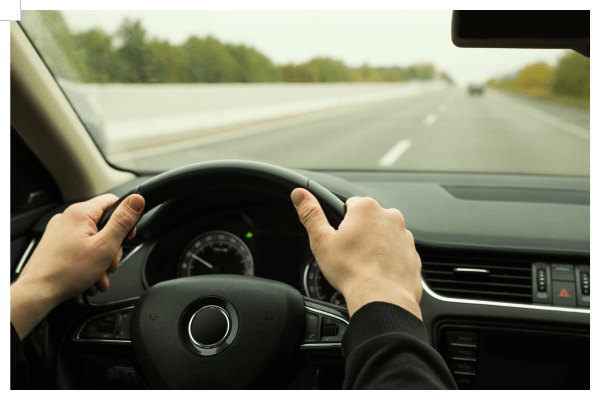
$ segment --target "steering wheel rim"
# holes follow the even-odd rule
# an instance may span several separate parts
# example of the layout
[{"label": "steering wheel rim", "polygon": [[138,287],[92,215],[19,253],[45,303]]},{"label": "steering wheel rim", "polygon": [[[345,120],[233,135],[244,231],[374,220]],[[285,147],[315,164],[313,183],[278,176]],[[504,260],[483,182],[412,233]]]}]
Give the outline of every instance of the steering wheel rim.
[{"label": "steering wheel rim", "polygon": [[[275,371],[282,368],[297,348],[304,319],[304,303],[298,290],[284,283],[257,277],[211,275],[185,278],[160,283],[147,290],[137,301],[131,321],[131,344],[147,382],[156,389],[269,388],[277,377],[264,373],[259,376],[257,371]],[[166,201],[202,190],[223,186],[242,187],[252,186],[290,200],[290,194],[295,187],[309,190],[318,200],[330,224],[336,229],[344,218],[346,207],[342,201],[327,189],[299,173],[274,165],[255,161],[239,160],[220,160],[196,163],[168,171],[150,179],[119,198],[102,216],[97,226],[100,232],[120,204],[132,194],[140,194],[147,202],[140,217]],[[186,339],[184,326],[191,327],[192,320],[201,307],[220,306],[237,330],[228,331],[231,336],[224,343],[229,345],[219,353],[207,355],[191,344],[189,338],[195,335],[190,328],[186,333],[192,336]],[[42,362],[46,373],[55,372],[66,330],[59,335],[50,328],[52,319],[48,318],[44,355],[51,358]],[[190,364],[184,372],[190,370],[205,371],[197,376],[188,374],[185,378],[172,374],[178,369],[176,361],[165,367],[171,360],[162,356],[166,353],[154,348],[162,346],[169,343],[164,349]],[[245,373],[245,379],[238,374],[234,379],[223,378],[223,371],[233,371],[232,366],[220,363],[227,358],[230,364],[233,356],[239,365],[252,361],[258,369]],[[73,307],[89,311],[91,307],[84,293],[69,301]],[[269,347],[279,347],[272,350],[263,346],[261,351],[255,350],[260,340],[267,340]],[[55,351],[49,350],[50,342],[58,343],[59,348]]]}]

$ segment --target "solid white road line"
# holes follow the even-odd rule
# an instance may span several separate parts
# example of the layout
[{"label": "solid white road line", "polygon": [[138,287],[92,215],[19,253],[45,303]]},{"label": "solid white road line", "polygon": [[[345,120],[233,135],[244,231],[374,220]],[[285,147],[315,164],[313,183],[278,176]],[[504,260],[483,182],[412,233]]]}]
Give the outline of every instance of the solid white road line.
[{"label": "solid white road line", "polygon": [[379,161],[379,165],[385,167],[393,165],[412,145],[412,141],[409,139],[402,139],[383,156]]},{"label": "solid white road line", "polygon": [[438,115],[434,113],[432,113],[427,116],[424,121],[425,125],[431,125],[437,121],[438,117]]}]

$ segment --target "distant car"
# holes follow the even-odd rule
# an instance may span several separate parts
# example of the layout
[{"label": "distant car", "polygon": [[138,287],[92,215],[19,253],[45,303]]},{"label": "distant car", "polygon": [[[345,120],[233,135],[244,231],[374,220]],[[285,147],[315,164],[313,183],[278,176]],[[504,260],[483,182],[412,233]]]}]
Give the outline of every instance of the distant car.
[{"label": "distant car", "polygon": [[468,91],[470,95],[476,95],[474,94],[481,95],[482,95],[484,91],[484,85],[480,84],[470,84],[469,87]]}]

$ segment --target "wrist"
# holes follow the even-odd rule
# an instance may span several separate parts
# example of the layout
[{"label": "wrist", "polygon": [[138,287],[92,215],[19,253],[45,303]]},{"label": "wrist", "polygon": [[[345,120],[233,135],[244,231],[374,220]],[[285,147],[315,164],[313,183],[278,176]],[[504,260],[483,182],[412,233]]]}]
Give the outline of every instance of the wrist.
[{"label": "wrist", "polygon": [[59,303],[56,297],[47,289],[40,287],[42,285],[34,285],[26,280],[20,279],[11,286],[11,302],[10,306],[11,312],[10,319],[22,341],[34,327]]},{"label": "wrist", "polygon": [[417,301],[401,286],[386,282],[382,283],[372,282],[361,282],[355,285],[347,287],[343,293],[345,299],[347,304],[350,316],[359,309],[365,305],[372,302],[379,301],[393,304],[403,308],[422,320],[421,310]]}]

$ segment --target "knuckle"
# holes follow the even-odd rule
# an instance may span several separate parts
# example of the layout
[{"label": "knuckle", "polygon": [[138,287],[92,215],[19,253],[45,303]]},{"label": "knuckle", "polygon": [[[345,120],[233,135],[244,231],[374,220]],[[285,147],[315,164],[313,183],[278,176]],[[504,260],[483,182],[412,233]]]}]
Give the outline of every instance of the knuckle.
[{"label": "knuckle", "polygon": [[114,218],[116,223],[124,230],[128,230],[132,228],[133,224],[133,219],[131,216],[124,212],[115,212],[113,215]]},{"label": "knuckle", "polygon": [[54,225],[58,223],[62,218],[62,213],[57,213],[59,214],[56,214],[49,220],[48,225],[52,224]]},{"label": "knuckle", "polygon": [[404,218],[403,214],[397,209],[393,208],[388,210],[392,216],[402,222],[404,222]]},{"label": "knuckle", "polygon": [[307,204],[300,212],[300,219],[303,224],[309,223],[311,221],[317,216],[319,211],[318,207],[314,204]]},{"label": "knuckle", "polygon": [[379,206],[378,202],[374,199],[370,197],[364,197],[363,200],[364,205],[369,207],[372,208]]}]

